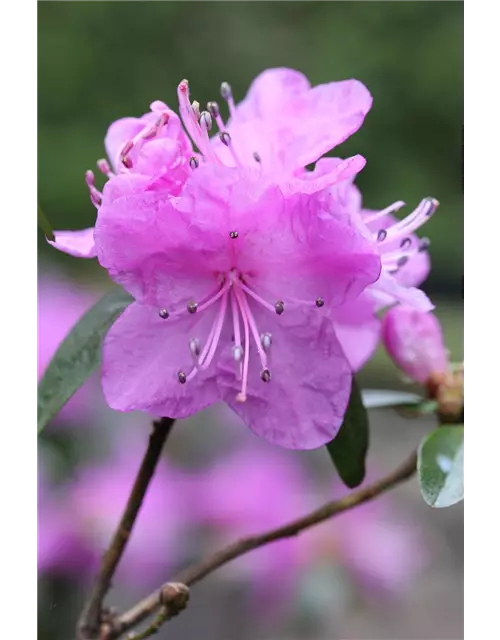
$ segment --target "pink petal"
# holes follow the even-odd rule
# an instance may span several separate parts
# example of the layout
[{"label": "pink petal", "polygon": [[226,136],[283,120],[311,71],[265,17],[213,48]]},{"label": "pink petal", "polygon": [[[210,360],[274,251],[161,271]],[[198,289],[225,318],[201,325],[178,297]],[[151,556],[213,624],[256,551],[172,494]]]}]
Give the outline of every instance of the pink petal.
[{"label": "pink petal", "polygon": [[358,371],[366,363],[376,350],[380,337],[381,324],[376,315],[375,305],[370,296],[362,293],[357,299],[332,310],[331,314],[334,324],[336,334],[353,371]]},{"label": "pink petal", "polygon": [[102,382],[105,397],[110,407],[120,411],[140,410],[177,418],[188,416],[208,406],[217,400],[218,395],[215,379],[215,366],[211,366],[205,371],[200,371],[195,377],[184,384],[179,383],[178,372],[183,371],[188,375],[193,368],[193,357],[189,348],[189,341],[193,338],[198,338],[203,346],[216,312],[209,309],[198,315],[183,314],[178,317],[160,318],[157,309],[134,303],[128,307],[111,328],[104,340]]},{"label": "pink petal", "polygon": [[241,126],[251,122],[255,131],[265,131],[265,136],[258,136],[252,141],[246,134],[241,142],[247,150],[249,142],[254,147],[249,151],[256,151],[268,160],[269,149],[273,149],[274,158],[291,170],[301,168],[314,161],[352,135],[361,125],[372,104],[372,97],[364,85],[355,79],[319,85],[311,89],[307,78],[298,71],[282,68],[266,70],[254,80],[245,99],[237,106],[235,116],[228,125],[237,146]]},{"label": "pink petal", "polygon": [[87,258],[93,258],[97,256],[94,240],[94,227],[81,230],[73,231],[69,230],[59,231],[54,231],[55,241],[47,240],[47,242],[60,251],[76,257]]},{"label": "pink petal", "polygon": [[118,171],[120,167],[120,154],[126,142],[133,138],[144,128],[145,123],[138,118],[132,117],[126,117],[113,122],[108,129],[104,142],[107,155],[114,171]]},{"label": "pink petal", "polygon": [[[428,312],[434,309],[434,305],[423,291],[414,287],[405,287],[400,284],[393,275],[383,272],[380,276],[379,280],[370,289],[379,299],[382,306],[396,302],[400,302],[412,307],[417,310],[424,312]],[[380,292],[381,296],[377,296]]]},{"label": "pink petal", "polygon": [[273,68],[265,71],[258,75],[251,84],[244,100],[237,105],[235,119],[239,120],[270,119],[279,119],[283,117],[285,111],[294,105],[294,100],[298,99],[310,90],[310,84],[305,75],[298,71],[286,68]]},{"label": "pink petal", "polygon": [[[96,245],[100,264],[108,269],[111,277],[127,289],[137,300],[163,308],[171,309],[183,307],[191,300],[198,301],[208,296],[216,287],[216,273],[227,271],[228,252],[224,249],[229,239],[227,233],[224,238],[216,229],[211,232],[199,227],[185,214],[174,208],[167,192],[143,191],[144,176],[127,176],[126,188],[130,194],[115,199],[107,198],[103,200],[96,225]],[[137,182],[137,194],[130,193],[133,182]],[[110,188],[119,180],[120,176],[109,181]]]},{"label": "pink petal", "polygon": [[297,178],[286,183],[286,188],[289,193],[302,193],[311,194],[324,189],[330,188],[337,184],[353,178],[364,168],[366,161],[362,155],[357,155],[350,158],[335,163],[335,167],[327,173],[323,171],[320,175],[314,172],[305,179]]},{"label": "pink petal", "polygon": [[342,423],[351,388],[351,369],[337,338],[331,322],[325,318],[319,321],[299,310],[278,317],[251,304],[259,332],[270,332],[272,336],[269,367],[272,378],[267,384],[260,377],[261,364],[253,345],[250,354],[247,400],[241,403],[235,399],[242,385],[236,378],[236,365],[229,352],[221,357],[218,383],[223,399],[244,421],[256,434],[279,446],[294,449],[313,449],[321,446],[335,437]]}]

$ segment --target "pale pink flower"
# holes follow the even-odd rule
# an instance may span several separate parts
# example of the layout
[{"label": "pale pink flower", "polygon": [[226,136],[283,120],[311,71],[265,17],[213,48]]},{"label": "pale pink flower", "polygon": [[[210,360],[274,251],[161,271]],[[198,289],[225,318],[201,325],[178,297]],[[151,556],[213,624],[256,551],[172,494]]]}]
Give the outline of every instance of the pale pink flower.
[{"label": "pale pink flower", "polygon": [[[351,80],[312,88],[301,73],[280,69],[265,72],[255,80],[245,100],[236,108],[228,84],[222,83],[222,95],[228,102],[231,119],[226,127],[215,102],[200,114],[198,104],[190,102],[187,81],[179,84],[180,113],[185,127],[200,153],[194,154],[176,116],[161,102],[152,103],[153,116],[116,122],[108,133],[107,150],[118,176],[102,161],[99,168],[110,178],[101,194],[95,187],[92,173],[87,176],[92,199],[99,210],[94,236],[99,263],[137,299],[110,329],[103,351],[103,389],[110,407],[124,411],[140,410],[176,417],[185,417],[221,399],[229,404],[255,432],[275,443],[292,448],[315,448],[334,438],[340,426],[350,393],[351,369],[330,320],[331,310],[357,298],[380,275],[380,257],[375,241],[350,221],[328,214],[321,191],[353,176],[365,164],[360,155],[340,162],[312,181],[302,169],[357,130],[371,105],[371,96],[361,83]],[[67,251],[68,231],[64,237],[56,234],[56,247]],[[81,255],[89,253],[89,234],[83,238]],[[210,141],[209,132],[215,121],[220,135]],[[74,242],[69,252],[77,255]]]},{"label": "pale pink flower", "polygon": [[385,347],[391,357],[399,368],[414,381],[424,384],[428,382],[432,377],[441,376],[449,371],[448,353],[444,343],[443,333],[439,321],[432,313],[424,313],[409,307],[397,306],[386,313],[382,326],[382,334]]}]

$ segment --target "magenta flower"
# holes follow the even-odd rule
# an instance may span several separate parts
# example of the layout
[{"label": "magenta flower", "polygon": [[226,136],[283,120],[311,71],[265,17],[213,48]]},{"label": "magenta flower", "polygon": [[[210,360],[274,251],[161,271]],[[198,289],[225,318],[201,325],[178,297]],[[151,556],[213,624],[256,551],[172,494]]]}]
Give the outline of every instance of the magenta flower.
[{"label": "magenta flower", "polygon": [[382,333],[385,346],[389,354],[399,368],[414,381],[425,384],[434,376],[441,376],[449,371],[448,354],[444,342],[442,330],[438,320],[432,313],[424,313],[402,305],[388,311],[384,318],[382,326]]},{"label": "magenta flower", "polygon": [[[332,310],[335,330],[353,370],[359,370],[376,350],[380,337],[380,321],[376,314],[381,309],[401,302],[418,310],[427,311],[434,307],[423,292],[417,288],[425,279],[429,273],[428,238],[420,239],[413,233],[431,217],[439,204],[432,198],[425,198],[413,212],[401,221],[396,220],[391,214],[403,206],[404,202],[398,202],[380,211],[367,210],[362,207],[361,193],[351,180],[346,181],[324,192],[325,206],[334,218],[350,220],[367,238],[373,239],[379,252],[382,268],[380,278],[366,289],[357,299]],[[319,160],[309,178],[314,180],[316,174],[328,173],[339,161],[333,158]]]},{"label": "magenta flower", "polygon": [[[190,102],[187,81],[179,83],[180,112],[184,126],[200,153],[194,153],[177,117],[161,101],[151,104],[153,114],[116,122],[109,130],[105,145],[116,175],[104,160],[98,165],[109,178],[102,193],[95,189],[93,174],[86,175],[92,199],[99,211],[92,248],[90,230],[75,238],[70,232],[56,233],[56,247],[75,255],[96,255],[113,279],[124,286],[136,299],[111,328],[103,347],[103,388],[109,406],[120,411],[138,410],[184,418],[222,398],[257,434],[288,448],[315,448],[334,438],[341,424],[350,393],[351,369],[331,322],[331,311],[355,299],[380,276],[381,262],[377,243],[349,219],[329,215],[323,191],[355,175],[365,163],[360,156],[338,161],[314,180],[303,169],[358,129],[371,105],[371,96],[361,83],[352,80],[311,88],[304,75],[280,68],[265,72],[255,80],[245,100],[236,108],[227,82],[222,84],[222,95],[228,102],[231,118],[226,127],[216,102],[200,113],[198,102]],[[208,133],[216,122],[220,134],[210,141]]]},{"label": "magenta flower", "polygon": [[[82,288],[58,275],[42,275],[38,283],[37,320],[38,380],[40,380],[46,368],[60,344],[82,315],[90,308],[97,298],[94,292]],[[89,408],[93,403],[88,400],[92,391],[87,384],[68,403],[60,412],[56,420],[68,422],[75,422],[89,417]]]}]

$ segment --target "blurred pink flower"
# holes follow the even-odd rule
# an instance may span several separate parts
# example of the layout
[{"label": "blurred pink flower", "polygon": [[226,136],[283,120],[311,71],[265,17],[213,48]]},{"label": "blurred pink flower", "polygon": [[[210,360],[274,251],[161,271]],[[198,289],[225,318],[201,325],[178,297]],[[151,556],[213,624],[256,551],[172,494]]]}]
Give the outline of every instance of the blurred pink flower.
[{"label": "blurred pink flower", "polygon": [[[228,83],[223,83],[221,93],[228,103],[231,119],[226,128],[215,102],[200,114],[198,103],[190,101],[187,80],[180,83],[178,93],[182,122],[201,155],[195,154],[177,116],[158,100],[151,105],[152,113],[140,119],[129,118],[113,124],[105,142],[116,175],[104,160],[98,165],[109,178],[101,194],[95,186],[92,172],[87,175],[91,198],[99,211],[94,236],[99,263],[137,299],[119,318],[106,336],[103,349],[103,390],[109,406],[120,411],[138,410],[175,417],[189,416],[222,398],[256,434],[287,448],[317,448],[337,435],[350,394],[351,368],[329,318],[330,310],[352,301],[380,276],[380,257],[375,241],[350,221],[325,213],[320,192],[356,174],[365,164],[360,156],[341,161],[316,180],[307,179],[302,169],[359,129],[372,101],[368,90],[354,79],[311,88],[305,76],[288,68],[265,71],[254,81],[245,100],[236,108]],[[88,233],[72,239],[71,232],[56,233],[56,247],[76,255],[91,255]],[[213,120],[219,126],[219,137],[208,139]],[[283,100],[290,106],[283,117]],[[82,251],[75,249],[81,239]]]},{"label": "blurred pink flower", "polygon": [[[80,318],[97,300],[98,296],[80,283],[72,282],[60,275],[46,274],[42,273],[38,281],[37,320],[38,376],[39,381],[60,344]],[[80,422],[88,419],[93,404],[91,387],[87,384],[71,398],[69,402],[62,408],[55,420],[67,422]]]},{"label": "blurred pink flower", "polygon": [[[251,585],[252,602],[258,612],[282,616],[287,608],[292,606],[308,573],[318,566],[342,567],[354,583],[369,596],[375,591],[380,596],[394,595],[410,584],[415,574],[424,566],[427,559],[418,530],[414,530],[407,520],[392,513],[390,498],[385,497],[376,503],[368,503],[338,517],[304,531],[297,536],[270,544],[236,560],[221,571],[227,579],[246,581]],[[311,474],[295,454],[256,445],[228,455],[200,476],[197,492],[201,509],[198,516],[206,521],[215,539],[214,546],[285,524],[305,514],[324,502],[343,495],[342,489],[330,491],[318,480],[312,480]]]},{"label": "blurred pink flower", "polygon": [[[39,481],[38,529],[38,565],[40,571],[63,573],[87,579],[95,575],[104,552],[108,546],[121,518],[138,469],[144,444],[137,431],[121,432],[121,441],[115,452],[99,461],[81,464],[72,478],[59,485],[49,485],[42,477]],[[175,468],[165,459],[161,459],[153,480],[149,487],[116,575],[116,584],[147,588],[160,584],[182,559],[185,526],[196,521],[196,510],[187,509],[185,504],[191,504],[191,477]]]},{"label": "blurred pink flower", "polygon": [[432,313],[424,313],[408,307],[398,306],[388,311],[383,319],[382,333],[385,346],[389,354],[399,368],[414,381],[424,384],[428,382],[433,375],[441,376],[449,371],[448,353],[444,343],[442,330],[438,320]]}]

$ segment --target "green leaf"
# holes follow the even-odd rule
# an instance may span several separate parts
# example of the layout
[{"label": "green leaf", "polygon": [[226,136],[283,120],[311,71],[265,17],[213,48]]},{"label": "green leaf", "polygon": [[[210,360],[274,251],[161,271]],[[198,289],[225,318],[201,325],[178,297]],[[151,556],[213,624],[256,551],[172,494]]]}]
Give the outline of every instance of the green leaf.
[{"label": "green leaf", "polygon": [[366,409],[383,408],[387,408],[404,405],[417,405],[423,401],[423,397],[415,393],[392,390],[366,389],[361,392],[363,403]]},{"label": "green leaf", "polygon": [[430,433],[422,442],[419,448],[417,467],[422,495],[426,503],[433,507],[441,508],[450,506],[462,500],[464,496],[464,477],[463,473],[464,455],[464,429],[462,424],[454,426],[442,426]]},{"label": "green leaf", "polygon": [[42,210],[39,204],[38,206],[37,211],[37,223],[44,233],[47,239],[48,239],[54,242],[55,238],[52,227]]},{"label": "green leaf", "polygon": [[369,427],[367,411],[363,403],[362,396],[355,379],[353,378],[351,393],[347,410],[345,414],[343,423],[337,436],[326,446],[330,456],[343,482],[350,488],[355,488],[363,481],[366,472],[365,465],[365,460],[368,449],[369,439]]},{"label": "green leaf", "polygon": [[134,299],[120,287],[116,287],[111,290],[85,314],[73,328],[57,350],[38,386],[38,429],[39,433],[81,386],[99,365],[101,360],[101,347],[105,334],[116,319]]}]

